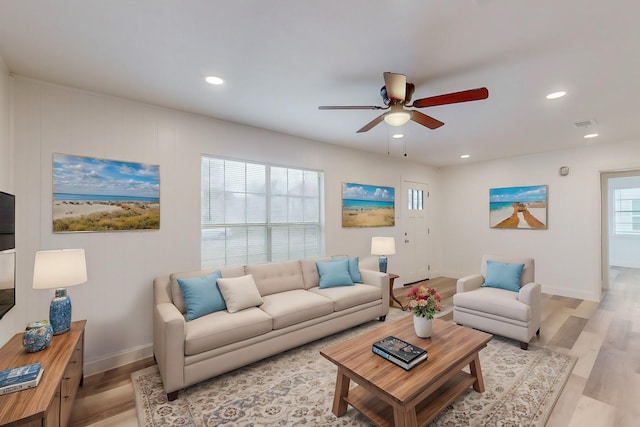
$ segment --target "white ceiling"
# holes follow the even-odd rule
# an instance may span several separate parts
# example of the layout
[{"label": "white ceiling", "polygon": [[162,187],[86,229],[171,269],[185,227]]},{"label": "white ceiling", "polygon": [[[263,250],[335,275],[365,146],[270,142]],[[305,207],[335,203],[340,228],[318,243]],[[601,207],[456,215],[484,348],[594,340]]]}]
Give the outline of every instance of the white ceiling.
[{"label": "white ceiling", "polygon": [[[0,5],[0,55],[12,73],[64,85],[122,97],[353,148],[402,157],[405,149],[409,158],[435,167],[574,147],[640,139],[640,0],[199,0],[1,0]],[[390,140],[389,126],[383,122],[367,133],[355,134],[357,130],[381,113],[370,110],[319,111],[318,105],[383,105],[379,94],[385,70],[403,74],[417,86],[413,99],[485,86],[490,94],[487,100],[420,109],[446,124],[434,131],[411,122],[403,127],[406,138],[401,142]],[[224,86],[210,86],[202,78],[213,73],[227,80]],[[545,99],[546,93],[565,89],[568,95],[552,102]],[[598,121],[586,131],[572,123],[589,119]],[[582,138],[587,131],[601,134],[591,141]],[[461,160],[460,154],[471,154],[471,159]]]}]

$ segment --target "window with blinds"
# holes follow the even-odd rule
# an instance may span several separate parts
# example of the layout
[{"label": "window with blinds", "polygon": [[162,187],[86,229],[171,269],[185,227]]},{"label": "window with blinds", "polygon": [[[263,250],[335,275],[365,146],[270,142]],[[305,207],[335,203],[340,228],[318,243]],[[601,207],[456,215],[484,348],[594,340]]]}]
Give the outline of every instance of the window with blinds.
[{"label": "window with blinds", "polygon": [[616,234],[629,234],[636,235],[640,234],[640,188],[627,188],[623,189],[616,189],[614,192],[614,209],[615,213],[614,217],[615,231]]},{"label": "window with blinds", "polygon": [[201,161],[201,264],[203,269],[232,265],[241,265],[289,260],[321,256],[324,236],[321,211],[323,176],[322,172],[202,156]]}]

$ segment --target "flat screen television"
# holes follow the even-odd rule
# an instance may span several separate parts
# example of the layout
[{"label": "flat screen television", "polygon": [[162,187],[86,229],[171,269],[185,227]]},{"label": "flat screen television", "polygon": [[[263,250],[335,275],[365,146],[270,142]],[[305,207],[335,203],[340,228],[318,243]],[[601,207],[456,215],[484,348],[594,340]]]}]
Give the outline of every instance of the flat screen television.
[{"label": "flat screen television", "polygon": [[15,196],[4,192],[0,192],[0,319],[15,305],[15,236]]},{"label": "flat screen television", "polygon": [[0,251],[15,248],[15,196],[11,194],[3,192],[0,192]]}]

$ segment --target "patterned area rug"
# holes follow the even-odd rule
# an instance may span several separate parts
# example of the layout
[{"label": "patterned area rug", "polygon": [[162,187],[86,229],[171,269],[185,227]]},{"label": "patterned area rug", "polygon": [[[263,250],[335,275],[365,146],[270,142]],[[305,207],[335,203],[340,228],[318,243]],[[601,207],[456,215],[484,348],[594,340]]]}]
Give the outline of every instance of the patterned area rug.
[{"label": "patterned area rug", "polygon": [[[318,353],[322,348],[380,326],[380,322],[374,321],[311,343],[192,386],[180,391],[178,399],[172,402],[167,401],[156,365],[132,374],[139,425],[146,427],[175,426],[335,426],[372,426],[370,422],[351,407],[343,417],[337,418],[331,412],[337,368]],[[479,393],[470,388],[432,422],[432,426],[544,426],[563,387],[575,363],[575,358],[531,344],[528,351],[521,350],[518,342],[495,336],[480,354],[486,392]],[[409,313],[392,308],[386,321],[393,320]]]}]

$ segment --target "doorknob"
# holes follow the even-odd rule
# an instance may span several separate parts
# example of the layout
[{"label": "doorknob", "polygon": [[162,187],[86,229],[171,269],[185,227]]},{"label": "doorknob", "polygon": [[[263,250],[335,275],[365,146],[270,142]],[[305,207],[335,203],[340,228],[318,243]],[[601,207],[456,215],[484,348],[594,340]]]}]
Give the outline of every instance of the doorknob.
[{"label": "doorknob", "polygon": [[407,239],[406,238],[404,242],[406,243],[409,243],[409,240]]}]

